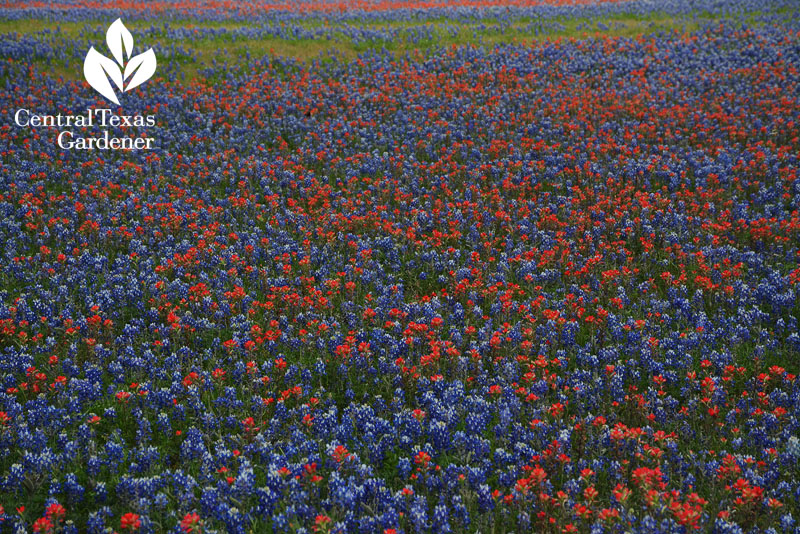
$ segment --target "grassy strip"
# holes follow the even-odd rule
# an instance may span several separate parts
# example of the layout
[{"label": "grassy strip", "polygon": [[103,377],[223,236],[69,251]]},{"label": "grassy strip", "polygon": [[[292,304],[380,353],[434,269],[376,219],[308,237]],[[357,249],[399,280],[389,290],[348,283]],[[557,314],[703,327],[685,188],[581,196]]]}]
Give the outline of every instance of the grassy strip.
[{"label": "grassy strip", "polygon": [[[421,20],[387,21],[372,20],[341,22],[333,22],[321,19],[303,19],[290,23],[294,26],[310,30],[322,28],[333,30],[351,27],[365,28],[373,31],[386,30],[404,30],[424,28],[439,30],[449,27],[454,27],[467,31],[482,28],[498,28],[501,24],[504,29],[520,29],[533,24],[542,24],[546,32],[549,25],[559,26],[558,30],[551,30],[552,35],[578,38],[586,26],[595,26],[602,24],[611,27],[609,35],[615,35],[614,26],[633,28],[642,28],[651,25],[665,25],[677,29],[685,22],[663,13],[654,12],[644,17],[632,14],[622,14],[609,17],[595,18],[568,18],[540,19],[529,17],[520,17],[509,20],[501,20],[492,17],[479,19],[473,19],[468,22],[443,18]],[[110,21],[100,20],[69,22],[27,19],[17,20],[8,20],[0,19],[0,34],[35,34],[41,32],[46,32],[67,38],[89,38],[102,37]],[[155,24],[151,21],[136,20],[126,21],[126,25],[130,30],[210,28],[232,32],[249,28],[261,28],[270,26],[259,24],[247,24],[234,21],[205,21],[199,22],[187,19]],[[697,20],[712,20],[708,15],[698,15]]]},{"label": "grassy strip", "polygon": [[[518,18],[503,22],[490,18],[466,22],[445,19],[432,21],[371,21],[333,24],[324,19],[297,20],[296,24],[307,29],[324,26],[332,31],[334,38],[290,39],[279,37],[248,37],[239,31],[251,27],[260,27],[231,21],[197,23],[190,20],[174,20],[159,26],[150,21],[133,20],[126,24],[132,31],[202,28],[225,30],[220,34],[213,36],[198,35],[184,40],[168,37],[165,31],[159,35],[146,37],[146,44],[187,50],[191,55],[177,53],[178,74],[190,79],[203,77],[203,70],[215,64],[242,65],[247,63],[246,58],[258,58],[268,55],[289,57],[304,62],[331,55],[351,60],[360,53],[373,49],[384,49],[400,57],[412,51],[471,44],[490,47],[497,45],[561,38],[630,37],[669,31],[688,32],[697,30],[704,23],[712,20],[708,15],[700,14],[692,18],[675,18],[657,12],[644,17],[631,14],[624,14],[594,19],[579,18],[546,21],[538,19]],[[20,35],[34,35],[44,36],[66,47],[79,47],[82,40],[104,49],[106,21],[78,22],[57,22],[26,19],[22,20],[0,20],[0,38],[13,39]],[[375,39],[357,43],[335,31],[356,25],[374,30],[399,30],[398,38],[390,40]],[[56,60],[33,56],[31,63],[42,70],[65,79],[81,79],[80,69]],[[742,22],[757,24],[762,13],[750,13],[741,17]],[[414,35],[422,29],[430,35],[415,41]]]}]

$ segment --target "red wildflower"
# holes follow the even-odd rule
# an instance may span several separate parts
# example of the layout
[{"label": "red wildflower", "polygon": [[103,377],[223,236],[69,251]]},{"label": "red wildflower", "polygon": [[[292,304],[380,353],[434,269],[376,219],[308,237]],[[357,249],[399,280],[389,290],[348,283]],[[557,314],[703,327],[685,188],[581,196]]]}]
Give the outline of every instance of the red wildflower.
[{"label": "red wildflower", "polygon": [[202,523],[200,517],[197,513],[187,513],[182,519],[180,524],[183,531],[187,533],[198,533],[202,532]]},{"label": "red wildflower", "polygon": [[122,530],[129,530],[134,531],[139,529],[141,525],[140,516],[134,513],[125,513],[121,518],[120,525]]}]

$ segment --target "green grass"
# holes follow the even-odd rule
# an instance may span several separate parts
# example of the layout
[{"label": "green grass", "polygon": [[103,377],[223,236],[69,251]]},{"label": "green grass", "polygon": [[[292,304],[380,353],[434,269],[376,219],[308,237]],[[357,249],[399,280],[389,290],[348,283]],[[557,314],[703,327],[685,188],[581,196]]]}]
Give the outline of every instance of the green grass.
[{"label": "green grass", "polygon": [[[515,43],[530,43],[538,40],[566,38],[586,39],[603,36],[633,38],[641,35],[672,31],[689,32],[698,30],[704,22],[711,20],[708,15],[699,12],[695,18],[676,18],[657,12],[643,17],[631,14],[622,14],[594,19],[581,18],[545,20],[523,17],[501,22],[494,18],[474,19],[458,21],[441,18],[421,21],[352,21],[332,23],[324,18],[299,19],[291,24],[307,29],[326,27],[333,33],[333,38],[289,39],[278,37],[247,37],[239,31],[252,25],[237,21],[194,21],[187,19],[176,19],[161,24],[137,19],[125,23],[135,34],[155,28],[155,35],[137,36],[137,43],[182,48],[190,54],[177,56],[178,74],[185,79],[203,78],[203,71],[215,63],[246,65],[248,53],[251,60],[267,56],[283,56],[305,62],[334,55],[345,60],[352,60],[360,53],[373,49],[384,49],[399,57],[418,50],[473,44],[486,47]],[[101,50],[105,48],[105,32],[108,21],[60,22],[28,19],[18,20],[0,20],[0,38],[13,39],[23,35],[39,34],[74,50],[93,42]],[[81,80],[81,69],[42,57],[31,57],[31,63],[42,71],[69,80]],[[355,43],[340,31],[349,26],[365,27],[374,30],[399,30],[399,36],[392,40],[377,40]],[[184,40],[167,37],[166,28],[210,28],[224,30],[222,34],[214,36],[197,35]],[[419,30],[429,31],[431,36],[413,42],[413,34]],[[756,23],[760,13],[750,13],[742,17],[743,22]],[[538,27],[538,32],[532,32],[531,25]],[[608,29],[600,31],[600,23]]]}]

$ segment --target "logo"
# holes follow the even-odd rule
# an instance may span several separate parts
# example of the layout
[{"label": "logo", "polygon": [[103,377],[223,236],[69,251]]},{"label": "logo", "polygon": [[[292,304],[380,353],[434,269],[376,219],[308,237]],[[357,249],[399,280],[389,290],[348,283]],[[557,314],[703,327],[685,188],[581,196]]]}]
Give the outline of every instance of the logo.
[{"label": "logo", "polygon": [[[22,107],[15,112],[14,121],[21,128],[37,129],[42,128],[54,133],[58,147],[65,150],[152,150],[155,139],[146,135],[147,131],[157,127],[156,117],[152,115],[124,115],[117,111],[105,108],[87,109],[85,113],[71,114],[44,114]],[[152,47],[142,54],[133,55],[134,39],[121,20],[117,19],[109,27],[106,34],[107,45],[114,59],[107,57],[91,47],[86,56],[83,69],[85,78],[92,88],[108,100],[119,106],[118,94],[128,92],[150,79],[155,72],[157,63]]]},{"label": "logo", "polygon": [[113,60],[95,50],[93,46],[89,49],[84,62],[84,76],[89,85],[104,97],[115,104],[120,105],[114,86],[122,93],[132,90],[151,78],[155,72],[157,64],[155,53],[152,48],[140,54],[131,57],[134,46],[134,38],[119,18],[109,26],[106,35],[106,41],[109,49],[114,59]]}]

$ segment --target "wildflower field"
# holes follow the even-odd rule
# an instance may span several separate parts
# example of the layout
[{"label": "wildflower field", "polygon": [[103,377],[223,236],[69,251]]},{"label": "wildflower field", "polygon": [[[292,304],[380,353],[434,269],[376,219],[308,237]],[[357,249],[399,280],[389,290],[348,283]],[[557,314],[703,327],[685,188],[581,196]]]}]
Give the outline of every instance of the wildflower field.
[{"label": "wildflower field", "polygon": [[[800,6],[795,0],[491,0],[294,0],[111,2],[0,0],[0,532],[73,533],[657,533],[800,533]],[[139,53],[152,48],[159,65],[153,77],[110,102],[84,81],[84,59],[91,47],[111,58],[105,31],[120,18]],[[100,137],[98,122],[52,123],[53,117],[86,115],[107,107],[107,134],[153,140],[149,150],[65,149],[58,141]]]}]

